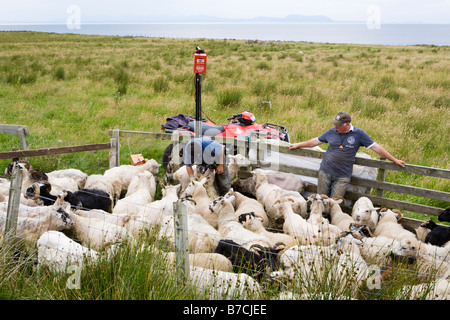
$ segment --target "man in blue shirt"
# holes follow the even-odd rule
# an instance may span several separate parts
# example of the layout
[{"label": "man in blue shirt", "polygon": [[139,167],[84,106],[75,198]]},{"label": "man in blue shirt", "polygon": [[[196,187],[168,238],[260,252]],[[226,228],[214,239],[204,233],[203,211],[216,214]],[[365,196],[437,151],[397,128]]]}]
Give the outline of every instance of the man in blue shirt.
[{"label": "man in blue shirt", "polygon": [[209,137],[203,137],[201,138],[193,138],[186,144],[184,154],[184,162],[186,166],[187,172],[190,178],[194,180],[194,173],[191,166],[195,163],[200,166],[213,166],[216,171],[215,183],[218,189],[219,195],[223,196],[230,190],[230,181],[227,166],[226,167],[225,146],[213,140]]},{"label": "man in blue shirt", "polygon": [[338,196],[344,196],[346,188],[350,181],[356,154],[361,146],[369,148],[381,156],[403,167],[406,162],[395,158],[380,145],[375,142],[368,134],[361,129],[353,126],[351,123],[351,118],[349,114],[345,112],[339,112],[331,122],[334,126],[318,137],[306,141],[291,145],[290,149],[309,147],[314,147],[327,142],[329,145],[321,162],[318,177],[317,193],[321,194],[325,194],[331,197]]}]

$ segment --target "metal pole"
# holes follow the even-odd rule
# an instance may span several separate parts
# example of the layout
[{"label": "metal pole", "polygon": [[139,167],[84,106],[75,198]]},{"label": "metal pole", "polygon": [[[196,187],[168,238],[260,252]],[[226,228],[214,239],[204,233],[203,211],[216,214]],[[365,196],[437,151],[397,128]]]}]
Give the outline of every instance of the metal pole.
[{"label": "metal pole", "polygon": [[190,267],[189,260],[188,237],[187,212],[186,208],[184,204],[180,202],[173,202],[174,220],[175,238],[176,266],[178,275],[178,279],[182,284],[189,276],[189,271]]},{"label": "metal pole", "polygon": [[201,84],[201,74],[196,72],[195,77],[195,101],[196,105],[195,126],[195,137],[197,138],[201,136]]}]

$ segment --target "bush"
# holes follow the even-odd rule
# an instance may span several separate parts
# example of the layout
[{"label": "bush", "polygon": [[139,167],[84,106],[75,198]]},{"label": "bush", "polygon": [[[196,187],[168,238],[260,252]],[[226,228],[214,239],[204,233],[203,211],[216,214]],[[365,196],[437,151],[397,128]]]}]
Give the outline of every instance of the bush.
[{"label": "bush", "polygon": [[259,62],[256,66],[257,69],[268,70],[272,69],[271,68],[266,62],[262,61],[263,62]]},{"label": "bush", "polygon": [[159,77],[154,80],[152,85],[155,92],[164,92],[168,90],[169,88],[169,83],[166,78],[162,77]]},{"label": "bush", "polygon": [[218,103],[219,105],[224,107],[235,106],[239,105],[241,101],[243,96],[242,92],[234,89],[229,89],[219,93],[217,99],[218,99]]},{"label": "bush", "polygon": [[54,74],[54,78],[57,80],[65,80],[66,74],[65,76],[65,71],[63,67],[59,67],[55,70]]}]

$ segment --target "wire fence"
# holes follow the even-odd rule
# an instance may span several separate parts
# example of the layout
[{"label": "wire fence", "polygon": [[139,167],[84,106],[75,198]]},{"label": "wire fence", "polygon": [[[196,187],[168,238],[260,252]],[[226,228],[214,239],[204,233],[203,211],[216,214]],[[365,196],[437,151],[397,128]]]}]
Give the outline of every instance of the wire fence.
[{"label": "wire fence", "polygon": [[[218,245],[220,240],[232,240],[227,244],[236,250],[243,250],[242,239],[222,236],[217,230],[211,232],[197,228],[189,228],[189,223],[195,223],[199,221],[189,222],[194,213],[187,210],[185,223],[178,222],[176,208],[172,202],[168,209],[164,209],[154,206],[149,216],[141,215],[137,212],[108,213],[101,210],[82,207],[78,207],[69,209],[63,205],[67,209],[73,225],[67,225],[49,226],[48,230],[56,230],[65,231],[81,225],[91,233],[104,235],[113,232],[123,232],[133,240],[137,240],[147,232],[154,232],[153,245],[166,252],[181,252],[181,261],[177,260],[176,264],[183,274],[190,273],[186,268],[190,264],[195,266],[195,249],[195,245],[190,243],[199,239],[211,239]],[[303,243],[299,243],[299,251],[303,260],[293,269],[314,265],[309,270],[311,275],[315,274],[319,277],[326,277],[336,271],[342,261],[342,253],[350,255],[350,251],[344,252],[337,244],[317,245],[310,245]],[[279,252],[272,251],[270,247],[252,247],[245,249],[260,259],[251,263],[241,256],[239,260],[232,260],[232,271],[251,275],[260,281],[274,282],[274,273],[287,267],[279,262],[280,256],[290,248],[285,248]],[[416,251],[417,258],[422,257],[431,264],[423,268],[409,267],[404,264],[399,264],[395,269],[396,274],[412,279],[411,284],[415,284],[423,282],[432,282],[448,275],[449,262],[448,251],[442,250],[435,253]],[[25,223],[22,219],[28,219],[28,224],[33,218],[37,224],[47,217],[49,210],[42,210],[43,206],[36,203],[24,195],[22,190],[20,197],[20,204],[18,212],[18,224]],[[0,193],[3,197],[0,207],[2,226],[3,231],[8,209],[8,201],[11,194],[11,185],[8,179],[0,181]],[[387,273],[392,272],[392,264],[370,264],[362,259],[354,259],[350,257],[346,259],[355,270],[371,266],[377,269],[379,273]],[[25,233],[34,232],[18,226],[16,235],[18,239],[28,242],[38,240],[38,234],[31,235]],[[194,248],[192,251],[180,249],[180,244],[176,239],[176,232],[181,231],[186,233],[184,248]],[[284,279],[275,281],[282,283],[284,287],[289,288],[288,283],[299,280],[304,287],[309,280],[293,278],[288,281]],[[129,202],[129,206],[147,209],[161,199],[146,204]],[[117,237],[110,243],[104,243],[105,247],[90,248],[99,253],[108,246],[125,239]],[[210,225],[217,224],[221,225],[225,221],[202,218]],[[74,235],[71,239],[76,242],[88,248],[89,244]],[[385,245],[371,244],[370,249],[378,248],[380,253],[385,249]],[[268,227],[267,231],[275,233],[284,233],[284,230]],[[53,198],[46,198],[46,200],[55,201],[56,205],[48,206],[57,209],[58,201]],[[80,216],[86,218],[82,221],[73,218]],[[361,250],[366,244],[362,243],[357,246]],[[40,235],[47,230],[43,228],[39,230]],[[363,290],[362,293],[373,293],[373,291]],[[275,264],[270,264],[269,259],[275,260]],[[299,238],[309,234],[297,234]],[[215,253],[213,247],[208,253]],[[128,201],[125,196],[121,201]],[[111,225],[117,226],[112,230]],[[324,279],[315,279],[319,282]],[[340,277],[335,275],[335,280]],[[176,203],[183,201],[179,199]],[[56,246],[61,250],[61,246]]]}]

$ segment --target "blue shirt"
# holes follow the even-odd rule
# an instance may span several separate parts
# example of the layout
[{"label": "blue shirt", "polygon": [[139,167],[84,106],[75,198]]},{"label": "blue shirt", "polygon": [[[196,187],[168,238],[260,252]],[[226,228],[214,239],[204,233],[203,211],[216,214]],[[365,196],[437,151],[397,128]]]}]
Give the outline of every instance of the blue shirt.
[{"label": "blue shirt", "polygon": [[[223,145],[213,140],[209,137],[203,137],[201,138],[193,138],[186,144],[184,154],[184,162],[186,166],[190,166],[195,163],[200,164],[222,164],[222,151]],[[201,150],[195,150],[196,154],[192,161],[190,153],[191,148],[190,145],[195,142],[197,142],[199,146],[201,143]]]},{"label": "blue shirt", "polygon": [[328,130],[322,135],[318,137],[319,142],[328,143],[329,145],[321,162],[320,169],[335,177],[351,177],[356,154],[361,146],[368,148],[372,146],[375,142],[366,132],[359,128],[351,126],[350,130],[346,133],[340,135],[334,127]]}]

